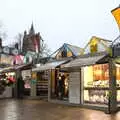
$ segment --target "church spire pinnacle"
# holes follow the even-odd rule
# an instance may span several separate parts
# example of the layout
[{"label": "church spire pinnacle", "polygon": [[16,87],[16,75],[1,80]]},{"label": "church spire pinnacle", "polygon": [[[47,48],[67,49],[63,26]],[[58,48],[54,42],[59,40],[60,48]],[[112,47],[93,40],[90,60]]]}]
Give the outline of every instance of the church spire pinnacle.
[{"label": "church spire pinnacle", "polygon": [[29,34],[33,34],[31,35],[35,34],[35,32],[33,23],[32,21],[31,27],[29,33]]}]

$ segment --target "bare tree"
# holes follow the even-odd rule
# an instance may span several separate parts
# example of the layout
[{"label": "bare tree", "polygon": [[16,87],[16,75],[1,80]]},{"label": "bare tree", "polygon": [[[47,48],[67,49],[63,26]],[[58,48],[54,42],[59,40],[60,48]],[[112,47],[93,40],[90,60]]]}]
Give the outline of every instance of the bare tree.
[{"label": "bare tree", "polygon": [[49,56],[51,52],[50,48],[48,48],[48,46],[44,41],[44,40],[41,41],[40,52],[40,56],[43,57],[48,57]]},{"label": "bare tree", "polygon": [[0,38],[2,38],[2,40],[6,38],[7,36],[6,32],[3,30],[3,24],[1,20],[0,22]]},{"label": "bare tree", "polygon": [[[51,51],[48,47],[48,46],[41,37],[40,40],[40,52],[39,53],[35,52],[30,52],[29,50],[31,57],[32,55],[33,62],[34,64],[39,63],[40,59],[45,57],[49,57],[49,56],[51,52]],[[24,34],[18,33],[15,38],[16,39],[16,43],[14,44],[18,44],[16,46],[18,45],[19,53],[23,52],[22,51],[23,35]]]},{"label": "bare tree", "polygon": [[23,34],[22,33],[18,33],[15,37],[16,41],[15,40],[15,45],[17,43],[18,44],[18,48],[19,52],[22,52],[22,46],[23,38]]}]

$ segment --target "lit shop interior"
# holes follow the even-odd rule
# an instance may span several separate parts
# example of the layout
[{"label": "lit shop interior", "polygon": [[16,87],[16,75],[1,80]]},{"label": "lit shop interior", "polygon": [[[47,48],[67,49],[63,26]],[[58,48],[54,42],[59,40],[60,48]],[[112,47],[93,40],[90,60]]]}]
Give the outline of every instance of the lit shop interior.
[{"label": "lit shop interior", "polygon": [[[54,99],[68,100],[68,98],[69,86],[68,88],[69,84],[68,85],[69,81],[69,73],[64,71],[59,71],[59,69],[57,70],[52,71],[52,75],[51,88],[51,97]],[[60,85],[60,83],[59,79],[60,80],[61,78],[62,81]],[[61,86],[62,84],[62,91],[60,90]],[[64,76],[62,80],[61,76]],[[61,97],[60,93],[61,95],[62,93],[62,99]]]},{"label": "lit shop interior", "polygon": [[83,67],[83,88],[84,92],[83,97],[83,103],[86,104],[97,104],[101,105],[102,104],[106,105],[108,104],[108,100],[109,86],[109,65],[107,64],[98,64],[96,65],[95,65]]},{"label": "lit shop interior", "polygon": [[0,96],[3,98],[7,98],[11,97],[9,98],[14,97],[15,93],[15,86],[16,78],[15,80],[16,76],[15,72],[7,72],[5,73],[1,73],[0,76]]},{"label": "lit shop interior", "polygon": [[120,64],[116,64],[116,80],[117,92],[117,101],[120,105]]},{"label": "lit shop interior", "polygon": [[56,86],[57,84],[57,91],[58,89],[57,94],[57,98],[60,98],[60,93],[59,95],[60,91],[61,90],[59,90],[61,86],[60,87],[59,78],[61,76],[63,76],[63,80],[62,77],[60,78],[63,82],[62,81],[63,85],[63,89],[62,93],[63,91],[63,96],[62,100],[68,100],[68,87],[69,83],[68,85],[69,79],[69,74],[66,72],[58,72],[57,75],[57,79],[56,77],[57,82]]},{"label": "lit shop interior", "polygon": [[15,78],[16,76],[15,72],[7,72],[5,73],[1,73],[0,76],[0,80],[2,80],[6,81],[6,85],[7,83],[9,87],[10,86],[12,85],[16,82]]},{"label": "lit shop interior", "polygon": [[23,70],[22,73],[22,77],[23,79],[25,84],[24,85],[24,96],[30,96],[31,84],[31,70]]},{"label": "lit shop interior", "polygon": [[48,71],[47,70],[43,71],[37,72],[37,77],[36,90],[36,95],[39,96],[44,96],[44,97],[48,95]]}]

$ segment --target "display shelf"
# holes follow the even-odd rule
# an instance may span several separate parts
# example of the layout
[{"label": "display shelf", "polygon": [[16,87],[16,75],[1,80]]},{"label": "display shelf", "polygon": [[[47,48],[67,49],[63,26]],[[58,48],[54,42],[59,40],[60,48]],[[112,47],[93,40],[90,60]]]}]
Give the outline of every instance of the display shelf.
[{"label": "display shelf", "polygon": [[44,73],[39,74],[39,79],[37,80],[36,87],[37,95],[40,96],[47,96],[48,94],[48,78],[47,80],[48,73],[46,72],[42,72]]},{"label": "display shelf", "polygon": [[84,90],[109,90],[109,88],[107,87],[85,87]]},{"label": "display shelf", "polygon": [[84,101],[85,104],[97,104],[104,105],[102,104],[107,105],[109,104],[106,102],[102,102],[96,101],[98,102],[94,101],[96,102],[90,101]]},{"label": "display shelf", "polygon": [[120,87],[117,87],[117,90],[120,90]]},{"label": "display shelf", "polygon": [[40,96],[47,96],[48,94],[48,81],[38,81],[37,84],[36,88],[37,92],[37,95]]}]

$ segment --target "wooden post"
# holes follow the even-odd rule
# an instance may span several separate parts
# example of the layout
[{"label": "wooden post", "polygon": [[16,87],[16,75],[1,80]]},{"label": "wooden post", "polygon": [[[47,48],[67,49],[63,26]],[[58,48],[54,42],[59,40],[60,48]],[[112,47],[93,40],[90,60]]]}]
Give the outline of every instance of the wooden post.
[{"label": "wooden post", "polygon": [[32,83],[34,82],[31,82],[31,86],[30,95],[32,97],[36,97],[36,82]]},{"label": "wooden post", "polygon": [[32,72],[31,70],[31,85],[30,96],[32,97],[36,97],[36,88],[37,76],[37,72]]},{"label": "wooden post", "polygon": [[109,63],[109,79],[110,77],[109,84],[109,98],[108,102],[109,100],[108,105],[108,109],[107,113],[112,114],[110,113],[115,113],[117,110],[117,100],[116,99],[117,95],[116,91],[117,93],[116,88],[116,68],[115,63],[114,63],[112,58],[110,58]]},{"label": "wooden post", "polygon": [[15,73],[16,73],[16,81],[14,89],[14,97],[17,98],[18,96],[18,88],[17,90],[18,86],[17,85],[18,79],[21,75],[21,72],[18,68]]},{"label": "wooden post", "polygon": [[48,101],[50,101],[51,97],[51,87],[52,75],[52,70],[49,70],[48,75]]}]

